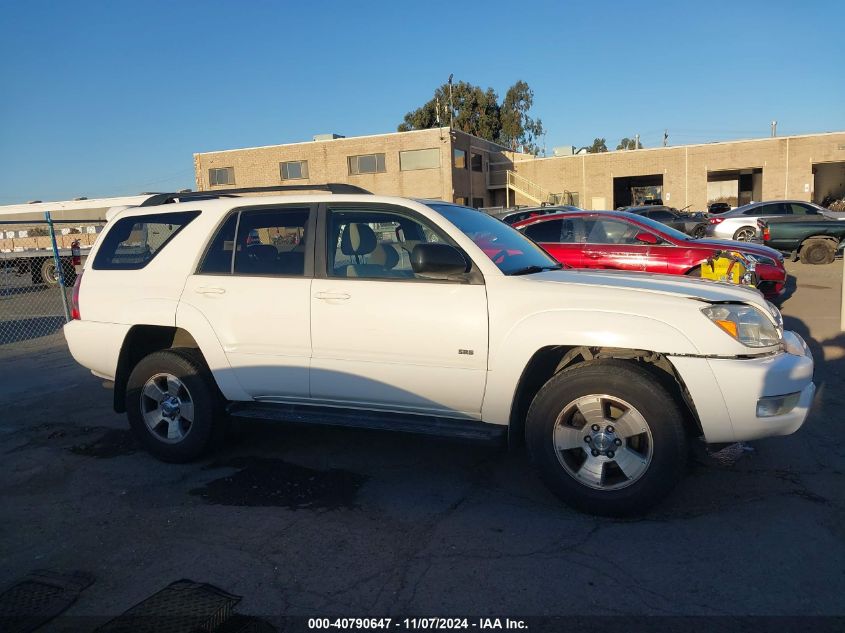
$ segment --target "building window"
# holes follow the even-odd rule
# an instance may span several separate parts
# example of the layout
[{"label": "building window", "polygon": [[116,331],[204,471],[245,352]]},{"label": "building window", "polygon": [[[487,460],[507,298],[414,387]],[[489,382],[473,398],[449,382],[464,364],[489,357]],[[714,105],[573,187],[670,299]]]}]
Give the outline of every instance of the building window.
[{"label": "building window", "polygon": [[466,151],[460,149],[454,148],[454,167],[457,169],[466,169]]},{"label": "building window", "polygon": [[223,168],[213,168],[209,169],[209,182],[210,186],[229,185],[235,185],[234,171],[234,167],[225,167]]},{"label": "building window", "polygon": [[352,156],[348,157],[349,174],[354,175],[385,172],[385,153],[378,153],[372,154]]},{"label": "building window", "polygon": [[282,180],[301,179],[305,179],[309,178],[308,165],[308,161],[290,161],[280,163],[281,176]]},{"label": "building window", "polygon": [[400,161],[400,170],[404,171],[426,169],[439,168],[440,164],[440,150],[437,148],[425,149],[404,151],[400,151],[399,155]]},{"label": "building window", "polygon": [[472,206],[477,209],[483,207],[484,205],[484,199],[482,198],[475,198],[475,196],[472,200]]},{"label": "building window", "polygon": [[483,172],[483,159],[481,154],[471,153],[471,167],[472,171],[479,172]]},{"label": "building window", "polygon": [[454,199],[455,204],[465,206],[467,201],[467,197],[457,196]]}]

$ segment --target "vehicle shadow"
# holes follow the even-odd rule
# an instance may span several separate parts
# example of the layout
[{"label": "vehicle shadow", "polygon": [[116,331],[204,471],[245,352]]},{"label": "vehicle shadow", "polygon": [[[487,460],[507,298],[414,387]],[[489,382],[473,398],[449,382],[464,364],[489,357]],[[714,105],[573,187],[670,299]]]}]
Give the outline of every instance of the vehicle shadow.
[{"label": "vehicle shadow", "polygon": [[773,302],[780,308],[793,296],[797,289],[797,278],[791,274],[787,274],[786,282],[783,294],[782,294]]}]

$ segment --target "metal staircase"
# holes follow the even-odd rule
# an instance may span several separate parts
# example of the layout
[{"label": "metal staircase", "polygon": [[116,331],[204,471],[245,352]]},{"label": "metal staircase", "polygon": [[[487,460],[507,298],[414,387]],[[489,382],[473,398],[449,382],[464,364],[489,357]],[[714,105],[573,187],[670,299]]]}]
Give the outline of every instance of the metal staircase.
[{"label": "metal staircase", "polygon": [[539,205],[550,205],[573,204],[574,197],[571,192],[555,193],[550,192],[537,184],[512,170],[505,170],[488,172],[488,189],[506,189],[510,192],[517,193]]}]

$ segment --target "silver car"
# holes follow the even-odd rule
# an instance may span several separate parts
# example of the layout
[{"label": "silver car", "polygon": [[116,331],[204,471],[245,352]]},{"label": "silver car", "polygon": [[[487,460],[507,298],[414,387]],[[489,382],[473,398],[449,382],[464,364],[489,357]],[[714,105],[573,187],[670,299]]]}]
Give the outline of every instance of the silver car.
[{"label": "silver car", "polygon": [[845,219],[845,213],[831,211],[815,204],[804,201],[792,200],[760,202],[748,204],[716,216],[711,216],[708,220],[706,231],[708,237],[741,241],[752,241],[758,237],[758,231],[757,220],[761,218],[771,218],[791,216],[823,216],[833,219]]}]

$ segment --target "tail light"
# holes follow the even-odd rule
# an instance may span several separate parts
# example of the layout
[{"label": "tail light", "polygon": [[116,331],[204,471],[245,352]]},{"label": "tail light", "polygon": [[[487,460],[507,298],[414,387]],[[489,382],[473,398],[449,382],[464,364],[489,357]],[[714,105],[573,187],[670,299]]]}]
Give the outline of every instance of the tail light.
[{"label": "tail light", "polygon": [[79,302],[79,295],[83,274],[81,271],[77,276],[73,287],[71,301],[71,320],[81,320],[81,316]]},{"label": "tail light", "polygon": [[764,241],[769,241],[770,239],[770,230],[768,226],[764,226],[762,233],[762,236]]},{"label": "tail light", "polygon": [[725,219],[723,218],[709,218],[708,222],[712,225],[716,225],[720,223]]}]

